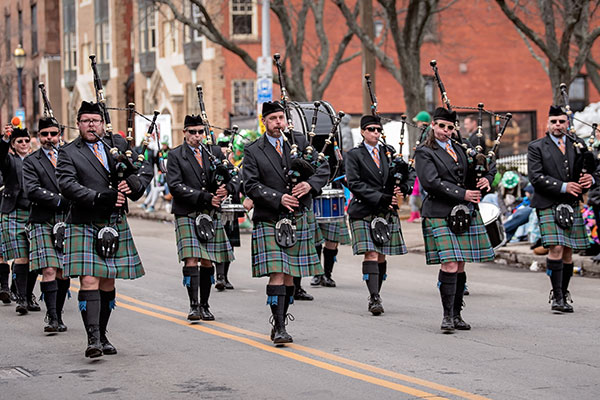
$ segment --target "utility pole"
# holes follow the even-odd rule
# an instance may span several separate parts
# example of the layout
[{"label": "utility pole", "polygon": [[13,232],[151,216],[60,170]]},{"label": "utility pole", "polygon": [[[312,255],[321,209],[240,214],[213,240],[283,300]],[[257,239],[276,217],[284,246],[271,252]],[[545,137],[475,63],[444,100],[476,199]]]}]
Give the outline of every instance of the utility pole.
[{"label": "utility pole", "polygon": [[257,114],[259,127],[262,132],[261,120],[262,103],[272,100],[273,83],[272,80],[273,79],[270,40],[270,0],[262,0],[262,56],[258,57],[257,64]]},{"label": "utility pole", "polygon": [[[360,6],[359,11],[362,30],[372,39],[374,38],[373,9],[372,0],[359,0]],[[363,76],[366,74],[370,74],[373,85],[373,89],[374,91],[376,86],[375,67],[375,57],[373,53],[368,50],[366,46],[362,43],[362,68]],[[364,79],[362,80],[363,94],[363,114],[371,114],[371,105],[369,93]]]}]

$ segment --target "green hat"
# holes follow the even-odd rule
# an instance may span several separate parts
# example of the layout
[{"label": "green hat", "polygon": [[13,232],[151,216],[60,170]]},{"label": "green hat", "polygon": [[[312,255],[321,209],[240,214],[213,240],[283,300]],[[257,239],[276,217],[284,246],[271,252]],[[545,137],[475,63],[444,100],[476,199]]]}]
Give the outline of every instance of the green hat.
[{"label": "green hat", "polygon": [[426,111],[422,111],[418,113],[413,119],[414,122],[424,122],[429,123],[431,122],[431,118],[430,114]]},{"label": "green hat", "polygon": [[512,171],[506,171],[503,175],[501,183],[507,189],[511,189],[515,187],[516,187],[519,182],[519,176],[516,172]]},{"label": "green hat", "polygon": [[161,138],[161,144],[167,144],[168,146],[169,142],[169,136],[167,135],[163,135]]}]

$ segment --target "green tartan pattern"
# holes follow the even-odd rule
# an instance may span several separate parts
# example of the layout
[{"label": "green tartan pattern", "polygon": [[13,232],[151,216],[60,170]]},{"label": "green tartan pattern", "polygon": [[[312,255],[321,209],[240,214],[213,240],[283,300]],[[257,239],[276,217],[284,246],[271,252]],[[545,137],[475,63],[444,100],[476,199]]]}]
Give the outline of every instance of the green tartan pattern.
[{"label": "green tartan pattern", "polygon": [[200,242],[197,237],[195,230],[195,219],[200,213],[195,213],[188,215],[180,215],[176,216],[175,225],[175,229],[178,253],[178,257],[180,262],[187,258],[195,258],[209,260],[213,262],[226,262],[234,260],[234,256],[233,249],[227,236],[221,220],[221,215],[218,213],[212,216],[215,229],[215,235],[213,239],[207,242]]},{"label": "green tartan pattern", "polygon": [[321,245],[325,242],[321,231],[318,224],[315,216],[314,211],[309,209],[305,213],[307,217],[308,226],[314,241],[315,246]]},{"label": "green tartan pattern", "polygon": [[293,247],[285,249],[278,246],[275,237],[275,223],[263,222],[255,222],[252,234],[252,277],[258,277],[266,276],[272,273],[284,273],[289,275],[301,277],[319,275],[324,273],[315,248],[315,242],[309,224],[309,212],[296,216],[296,232],[297,242]]},{"label": "green tartan pattern", "polygon": [[559,227],[555,221],[553,208],[537,210],[543,247],[548,247],[554,245],[559,245],[578,250],[582,250],[591,247],[586,232],[585,225],[578,206],[574,208],[574,222],[571,229],[565,230]]},{"label": "green tartan pattern", "polygon": [[488,236],[479,211],[475,211],[474,215],[471,220],[471,224],[468,231],[463,234],[456,235],[449,229],[445,218],[424,218],[422,222],[422,227],[425,245],[426,259],[426,264],[438,264],[448,262],[488,262],[494,260],[495,254]]},{"label": "green tartan pattern", "polygon": [[400,255],[408,253],[402,234],[400,222],[397,214],[393,213],[388,220],[391,234],[391,238],[387,243],[382,246],[376,245],[371,238],[370,229],[370,225],[375,216],[371,216],[361,219],[356,219],[350,218],[350,226],[352,234],[352,247],[354,255],[363,254],[374,251],[380,254],[387,255]]},{"label": "green tartan pattern", "polygon": [[333,242],[338,243],[342,245],[347,245],[351,244],[351,239],[348,228],[346,222],[345,218],[338,221],[318,222],[319,228],[322,235],[325,241]]},{"label": "green tartan pattern", "polygon": [[49,267],[63,269],[64,253],[57,251],[53,244],[52,235],[53,226],[57,222],[65,220],[64,215],[56,215],[54,222],[28,224],[27,228],[30,245],[29,262],[30,260],[30,270],[33,271]]},{"label": "green tartan pattern", "polygon": [[29,258],[29,241],[26,228],[26,225],[29,218],[29,211],[16,208],[13,212],[6,214],[2,214],[1,218],[2,234],[1,232],[3,257],[6,261],[21,258]]},{"label": "green tartan pattern", "polygon": [[92,276],[105,278],[128,279],[137,279],[145,274],[142,263],[137,251],[125,214],[119,223],[115,225],[117,218],[114,214],[108,222],[118,231],[120,240],[118,250],[114,256],[104,259],[97,254],[95,247],[96,237],[100,229],[107,224],[67,224],[65,232],[65,247],[64,274],[71,277],[80,276]]}]

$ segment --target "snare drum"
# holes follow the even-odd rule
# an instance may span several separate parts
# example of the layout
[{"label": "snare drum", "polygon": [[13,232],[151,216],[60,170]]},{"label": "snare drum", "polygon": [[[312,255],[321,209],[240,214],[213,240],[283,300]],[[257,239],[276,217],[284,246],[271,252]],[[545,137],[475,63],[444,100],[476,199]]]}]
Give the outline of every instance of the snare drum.
[{"label": "snare drum", "polygon": [[345,205],[346,201],[344,191],[340,189],[323,189],[322,195],[314,198],[313,201],[313,211],[317,220],[322,222],[331,221],[335,221],[344,219]]},{"label": "snare drum", "polygon": [[500,209],[495,205],[491,203],[480,203],[479,206],[480,213],[488,235],[489,239],[494,250],[498,249],[506,243],[506,234],[502,223],[500,220]]}]

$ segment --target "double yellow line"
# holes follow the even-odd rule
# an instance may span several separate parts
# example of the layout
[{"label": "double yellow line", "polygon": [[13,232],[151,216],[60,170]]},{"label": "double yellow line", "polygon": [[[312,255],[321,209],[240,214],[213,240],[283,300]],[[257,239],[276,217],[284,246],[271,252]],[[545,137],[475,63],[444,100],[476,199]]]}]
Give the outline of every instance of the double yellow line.
[{"label": "double yellow line", "polygon": [[[274,354],[341,375],[407,394],[417,398],[436,400],[449,399],[439,395],[353,370],[336,365],[330,362],[352,367],[357,370],[379,375],[385,377],[430,389],[439,392],[470,400],[491,400],[485,397],[447,386],[394,372],[297,344],[289,344],[284,347],[273,347],[268,336],[227,324],[214,321],[197,324],[191,324],[186,320],[187,314],[171,309],[136,299],[122,294],[118,294],[119,307],[145,315],[183,326],[205,333],[227,339],[253,347],[260,350]],[[297,353],[301,352],[332,362],[323,361]],[[71,287],[77,292],[77,288]]]}]

